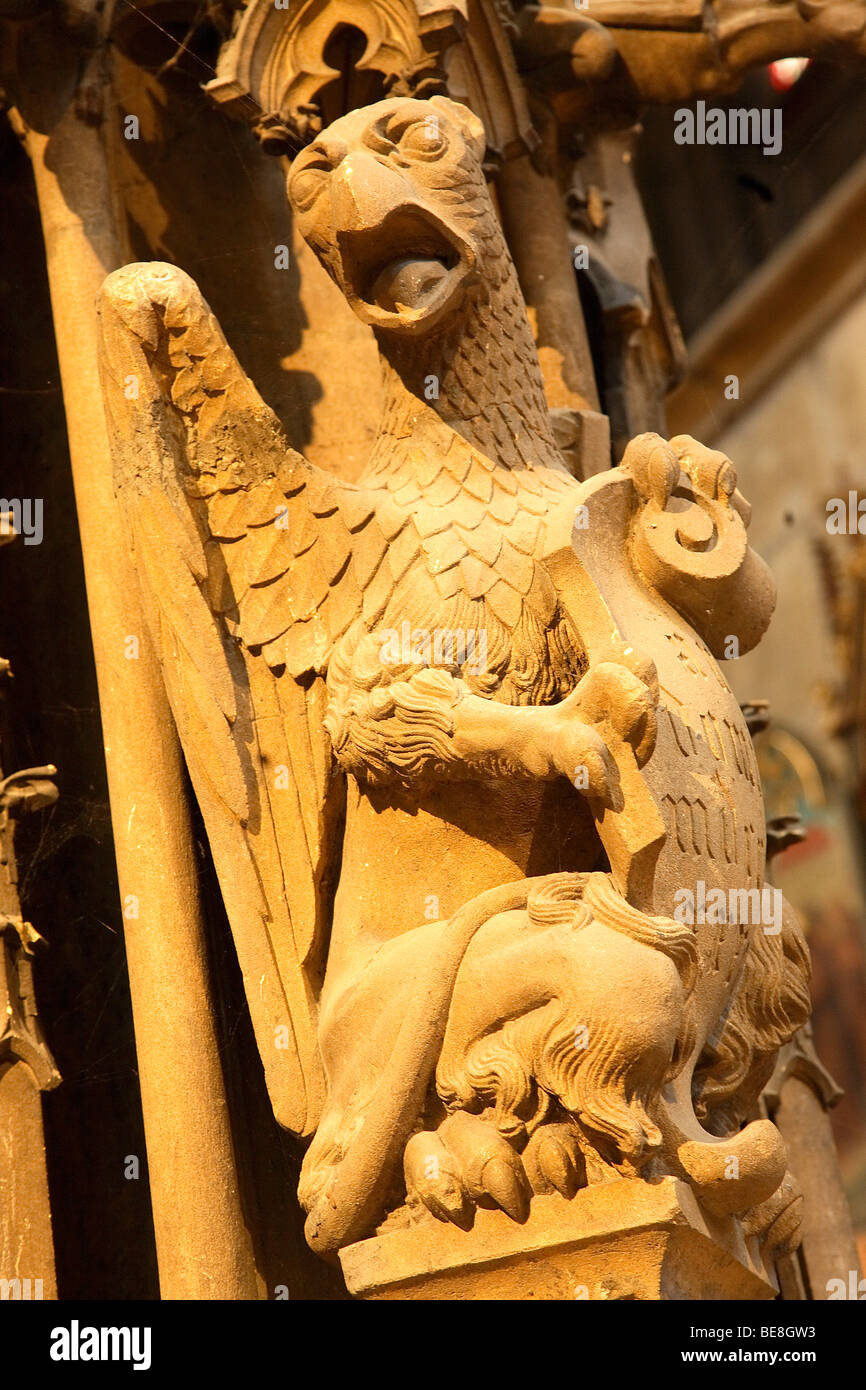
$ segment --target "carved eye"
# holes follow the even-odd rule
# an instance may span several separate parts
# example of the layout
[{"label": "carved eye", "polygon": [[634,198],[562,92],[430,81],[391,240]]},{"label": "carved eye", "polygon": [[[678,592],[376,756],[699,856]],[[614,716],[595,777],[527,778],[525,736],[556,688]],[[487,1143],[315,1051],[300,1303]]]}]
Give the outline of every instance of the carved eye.
[{"label": "carved eye", "polygon": [[332,164],[325,156],[315,155],[309,161],[293,172],[290,178],[290,193],[292,202],[298,211],[304,212],[309,210],[325,186],[328,176],[332,171]]},{"label": "carved eye", "polygon": [[386,132],[388,139],[396,145],[403,156],[413,159],[431,160],[439,157],[447,147],[447,141],[442,130],[438,113],[432,112],[422,117],[395,119],[389,124]]},{"label": "carved eye", "polygon": [[447,142],[441,131],[438,115],[433,114],[421,122],[417,122],[407,128],[400,140],[400,149],[411,156],[430,159],[438,157],[445,150]]}]

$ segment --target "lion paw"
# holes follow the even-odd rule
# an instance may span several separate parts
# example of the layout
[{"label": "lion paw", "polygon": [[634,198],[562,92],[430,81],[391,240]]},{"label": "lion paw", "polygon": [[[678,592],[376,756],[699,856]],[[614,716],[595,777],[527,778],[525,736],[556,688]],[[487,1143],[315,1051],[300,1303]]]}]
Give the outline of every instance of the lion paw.
[{"label": "lion paw", "polygon": [[409,1203],[420,1201],[438,1219],[465,1227],[471,1224],[473,1206],[499,1207],[516,1222],[521,1223],[528,1217],[532,1190],[520,1157],[511,1145],[490,1122],[461,1110],[448,1116],[436,1132],[423,1131],[413,1136],[407,1144],[404,1156],[404,1172]]},{"label": "lion paw", "polygon": [[521,1156],[489,1120],[460,1110],[448,1116],[436,1132],[422,1131],[410,1138],[404,1153],[404,1170],[409,1206],[421,1204],[437,1219],[469,1229],[477,1206],[500,1208],[518,1224],[527,1220],[532,1194],[547,1195],[556,1192],[569,1200],[587,1181],[586,1162],[573,1126],[563,1123],[541,1125],[531,1136]]}]

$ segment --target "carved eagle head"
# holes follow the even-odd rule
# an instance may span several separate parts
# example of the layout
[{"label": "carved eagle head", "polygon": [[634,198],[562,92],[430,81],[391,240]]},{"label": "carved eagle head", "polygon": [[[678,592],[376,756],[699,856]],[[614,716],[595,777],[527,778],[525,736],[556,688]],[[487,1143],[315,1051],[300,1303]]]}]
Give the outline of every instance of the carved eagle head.
[{"label": "carved eagle head", "polygon": [[481,259],[495,220],[481,165],[485,144],[483,125],[468,109],[442,96],[430,100],[390,99],[353,112],[336,121],[296,158],[289,173],[288,192],[300,230],[361,320],[386,333],[398,335],[432,331],[452,319],[481,277]]}]

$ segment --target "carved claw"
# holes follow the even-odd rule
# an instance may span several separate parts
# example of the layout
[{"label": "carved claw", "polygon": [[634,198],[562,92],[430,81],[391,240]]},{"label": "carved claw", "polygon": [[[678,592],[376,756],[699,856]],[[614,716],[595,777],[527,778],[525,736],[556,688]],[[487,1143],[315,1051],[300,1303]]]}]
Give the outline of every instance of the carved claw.
[{"label": "carved claw", "polygon": [[512,1151],[510,1157],[497,1155],[487,1160],[481,1174],[482,1195],[490,1199],[517,1223],[521,1223],[528,1218],[531,1195],[520,1161]]},{"label": "carved claw", "polygon": [[743,1219],[743,1228],[747,1234],[757,1236],[766,1254],[772,1256],[782,1256],[792,1254],[801,1243],[803,1198],[799,1187],[791,1173],[786,1173],[782,1183],[772,1196],[747,1212]]},{"label": "carved claw", "polygon": [[409,1201],[418,1200],[440,1221],[451,1222],[465,1229],[471,1224],[472,1210],[460,1178],[457,1162],[435,1132],[423,1131],[412,1136],[406,1147],[404,1155],[404,1173]]},{"label": "carved claw", "polygon": [[477,1116],[459,1111],[447,1117],[436,1133],[424,1132],[414,1135],[405,1148],[404,1165],[409,1201],[418,1200],[438,1219],[466,1228],[472,1223],[472,1205],[497,1206],[516,1222],[521,1223],[528,1218],[532,1191],[519,1155],[491,1123]]},{"label": "carved claw", "polygon": [[586,1184],[585,1162],[574,1129],[566,1124],[541,1125],[532,1135],[522,1156],[523,1164],[534,1192],[540,1195],[546,1195],[556,1191],[568,1199],[574,1196],[578,1189]]},{"label": "carved claw", "polygon": [[560,708],[564,711],[573,709],[587,725],[608,727],[616,738],[632,745],[639,767],[647,760],[655,743],[657,690],[623,665],[613,662],[602,662],[590,669]]},{"label": "carved claw", "polygon": [[709,500],[725,503],[734,495],[737,485],[737,473],[731,461],[723,452],[708,448],[689,435],[682,435],[671,438],[670,445],[696,492]]},{"label": "carved claw", "polygon": [[678,457],[671,445],[656,433],[648,432],[635,437],[626,447],[620,467],[630,473],[640,496],[655,503],[659,508],[664,509],[679,479],[680,467]]},{"label": "carved claw", "polygon": [[440,1127],[439,1134],[459,1163],[465,1187],[473,1201],[498,1205],[517,1222],[525,1220],[528,1215],[531,1191],[520,1157],[508,1142],[490,1122],[464,1111],[458,1111],[448,1116]]},{"label": "carved claw", "polygon": [[622,802],[618,769],[600,734],[573,716],[557,729],[551,742],[551,760],[556,771],[567,777],[577,789],[612,809],[620,809]]}]

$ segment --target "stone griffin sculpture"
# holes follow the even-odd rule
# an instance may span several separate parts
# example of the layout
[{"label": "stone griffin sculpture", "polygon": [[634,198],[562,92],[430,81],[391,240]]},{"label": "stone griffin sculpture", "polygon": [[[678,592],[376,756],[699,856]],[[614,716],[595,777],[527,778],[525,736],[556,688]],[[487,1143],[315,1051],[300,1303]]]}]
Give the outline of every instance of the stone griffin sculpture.
[{"label": "stone griffin sculpture", "polygon": [[747,545],[748,510],[729,460],[690,439],[636,438],[620,465],[579,483],[557,452],[523,297],[483,175],[484,130],[469,110],[440,97],[388,100],[340,118],[294,160],[287,187],[301,232],[379,345],[387,391],[380,431],[363,477],[353,485],[312,466],[294,450],[233,355],[193,281],[173,265],[130,265],[109,276],[103,291],[104,388],[118,481],[146,614],[220,879],[275,1113],[284,1126],[309,1137],[300,1190],[309,1245],[325,1255],[380,1231],[436,1219],[470,1230],[479,1205],[524,1222],[535,1201],[624,1177],[684,1180],[713,1219],[765,1231],[790,1198],[781,1136],[754,1108],[778,1050],[809,1014],[807,949],[787,905],[770,921],[723,905],[764,902],[765,824],[755,759],[743,715],[713,659],[750,649],[766,630],[775,597],[770,573]]}]

